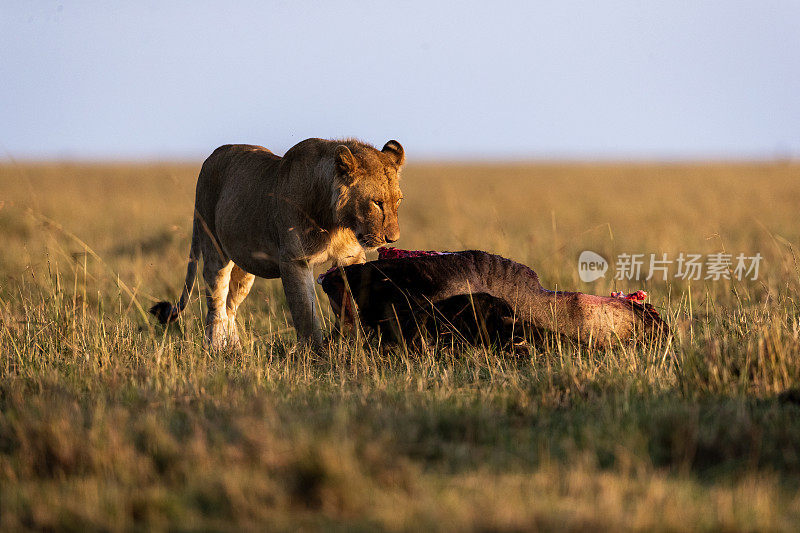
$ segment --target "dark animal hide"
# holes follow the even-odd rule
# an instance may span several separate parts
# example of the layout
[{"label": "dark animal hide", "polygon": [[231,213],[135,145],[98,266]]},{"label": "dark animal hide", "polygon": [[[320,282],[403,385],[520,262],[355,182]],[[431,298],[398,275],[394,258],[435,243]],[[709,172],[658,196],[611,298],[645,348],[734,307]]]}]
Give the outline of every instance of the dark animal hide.
[{"label": "dark animal hide", "polygon": [[356,317],[366,329],[377,331],[387,341],[412,343],[425,336],[463,341],[508,344],[525,330],[536,335],[548,331],[567,336],[583,343],[604,346],[617,340],[666,337],[669,329],[652,306],[618,298],[596,296],[575,292],[552,291],[542,288],[535,272],[526,266],[499,256],[480,251],[463,251],[451,253],[384,259],[332,270],[319,278],[336,315],[340,317],[344,326],[352,325]]}]

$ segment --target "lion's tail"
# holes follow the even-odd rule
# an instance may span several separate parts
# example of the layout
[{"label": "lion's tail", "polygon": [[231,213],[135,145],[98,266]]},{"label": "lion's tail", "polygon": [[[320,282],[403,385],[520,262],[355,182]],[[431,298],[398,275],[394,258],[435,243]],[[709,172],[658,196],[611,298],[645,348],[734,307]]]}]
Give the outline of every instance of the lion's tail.
[{"label": "lion's tail", "polygon": [[196,214],[194,218],[188,266],[184,284],[181,296],[177,305],[173,305],[168,301],[161,301],[150,308],[150,312],[157,317],[160,323],[167,324],[175,321],[187,305],[196,279],[197,267],[201,252],[199,244],[201,227],[199,218]]}]

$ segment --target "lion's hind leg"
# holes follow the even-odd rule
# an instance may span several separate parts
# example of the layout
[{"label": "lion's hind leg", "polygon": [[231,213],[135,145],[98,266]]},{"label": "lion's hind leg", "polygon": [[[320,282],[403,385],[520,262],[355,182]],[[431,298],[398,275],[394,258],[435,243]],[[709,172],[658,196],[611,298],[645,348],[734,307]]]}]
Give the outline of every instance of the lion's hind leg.
[{"label": "lion's hind leg", "polygon": [[212,350],[219,350],[229,347],[233,347],[235,343],[229,330],[229,324],[226,308],[232,269],[234,265],[230,260],[225,261],[218,257],[214,257],[210,260],[207,260],[204,265],[203,275],[206,283],[206,292],[207,310],[205,332],[206,341]]},{"label": "lion's hind leg", "polygon": [[237,347],[241,347],[241,343],[238,334],[236,322],[236,315],[239,306],[246,297],[251,289],[256,276],[245,271],[238,266],[234,264],[231,270],[226,306],[226,311],[228,323],[227,335],[232,344]]}]

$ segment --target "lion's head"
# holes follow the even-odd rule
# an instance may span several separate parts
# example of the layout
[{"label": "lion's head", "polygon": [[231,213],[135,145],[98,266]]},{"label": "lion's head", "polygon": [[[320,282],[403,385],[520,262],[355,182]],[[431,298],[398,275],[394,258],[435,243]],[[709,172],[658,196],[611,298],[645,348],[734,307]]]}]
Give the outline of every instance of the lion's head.
[{"label": "lion's head", "polygon": [[339,194],[337,204],[337,217],[341,225],[352,230],[361,246],[367,249],[373,249],[388,243],[394,242],[399,238],[398,209],[402,196],[399,184],[399,174],[405,158],[402,146],[397,141],[389,140],[380,151],[361,142],[347,141],[336,146],[334,157],[337,181],[339,185]]}]

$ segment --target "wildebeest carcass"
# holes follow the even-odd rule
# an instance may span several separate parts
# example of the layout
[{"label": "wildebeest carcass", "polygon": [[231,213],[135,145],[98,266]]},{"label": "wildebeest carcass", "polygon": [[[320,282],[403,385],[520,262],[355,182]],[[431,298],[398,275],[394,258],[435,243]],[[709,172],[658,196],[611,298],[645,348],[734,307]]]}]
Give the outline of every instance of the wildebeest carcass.
[{"label": "wildebeest carcass", "polygon": [[525,265],[483,251],[437,252],[410,252],[381,248],[379,260],[327,271],[319,279],[334,311],[344,326],[352,326],[357,318],[366,329],[378,332],[384,340],[392,342],[412,342],[425,335],[436,338],[444,336],[471,343],[484,342],[508,345],[527,332],[536,338],[547,332],[560,334],[580,342],[602,347],[618,341],[665,338],[670,330],[650,303],[622,297],[604,297],[576,292],[551,291],[542,287],[536,273]]}]

